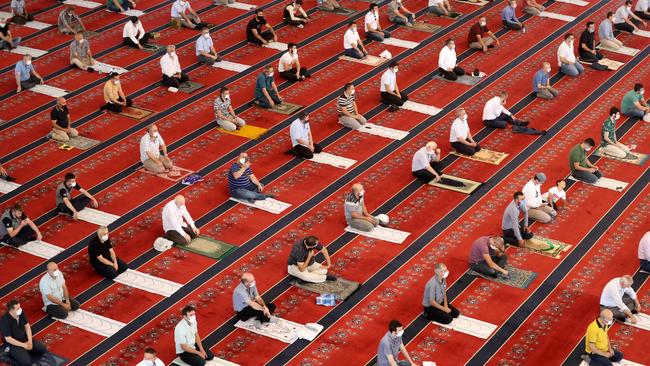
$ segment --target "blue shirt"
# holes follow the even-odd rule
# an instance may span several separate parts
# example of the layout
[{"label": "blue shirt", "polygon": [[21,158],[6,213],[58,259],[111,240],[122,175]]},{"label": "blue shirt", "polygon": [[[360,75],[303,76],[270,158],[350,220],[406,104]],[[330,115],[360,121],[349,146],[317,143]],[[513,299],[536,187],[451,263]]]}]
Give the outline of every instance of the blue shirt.
[{"label": "blue shirt", "polygon": [[212,37],[206,38],[202,35],[197,39],[196,44],[196,55],[198,56],[202,53],[200,52],[205,52],[210,53],[211,51],[211,47],[213,46],[213,42],[211,38]]},{"label": "blue shirt", "polygon": [[263,73],[258,76],[256,81],[254,93],[255,98],[259,100],[263,100],[266,98],[261,90],[266,88],[269,93],[272,89],[273,77],[270,77]]},{"label": "blue shirt", "polygon": [[31,74],[34,70],[33,65],[26,65],[22,60],[17,63],[15,68],[15,72],[20,74],[20,79],[21,81],[25,81],[29,79],[31,75]]},{"label": "blue shirt", "polygon": [[173,3],[171,10],[171,17],[174,18],[181,18],[181,14],[184,14],[185,12],[189,7],[189,2],[185,1],[184,5],[180,3],[180,1],[178,0]]},{"label": "blue shirt", "polygon": [[228,186],[231,192],[237,189],[241,188],[245,188],[252,184],[252,182],[249,177],[253,173],[250,167],[246,169],[242,175],[238,178],[234,178],[234,173],[240,170],[241,166],[235,162],[231,167],[228,176]]},{"label": "blue shirt", "polygon": [[504,20],[511,23],[515,23],[519,22],[515,14],[515,10],[510,6],[507,6],[502,12],[502,20]]},{"label": "blue shirt", "polygon": [[538,90],[538,85],[545,85],[548,83],[549,79],[549,74],[547,73],[542,69],[541,69],[536,72],[536,73],[534,77],[533,84],[533,89],[536,93]]},{"label": "blue shirt", "polygon": [[612,24],[609,20],[610,19],[604,19],[600,24],[598,29],[598,33],[599,39],[613,39],[614,37],[613,33]]}]

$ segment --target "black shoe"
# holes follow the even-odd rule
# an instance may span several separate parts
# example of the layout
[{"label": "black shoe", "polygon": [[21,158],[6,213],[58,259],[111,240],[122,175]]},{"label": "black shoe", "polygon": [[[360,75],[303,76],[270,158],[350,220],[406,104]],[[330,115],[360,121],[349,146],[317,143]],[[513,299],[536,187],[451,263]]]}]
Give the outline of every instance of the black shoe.
[{"label": "black shoe", "polygon": [[486,47],[488,48],[494,48],[496,47],[492,44],[491,44]]},{"label": "black shoe", "polygon": [[90,67],[89,67],[85,70],[89,72],[94,72],[95,71],[94,68]]},{"label": "black shoe", "polygon": [[327,274],[326,277],[326,281],[336,281],[337,279],[337,277],[333,275],[329,274]]},{"label": "black shoe", "polygon": [[515,120],[515,125],[520,126],[525,126],[529,125],[530,122],[529,121],[525,121]]}]

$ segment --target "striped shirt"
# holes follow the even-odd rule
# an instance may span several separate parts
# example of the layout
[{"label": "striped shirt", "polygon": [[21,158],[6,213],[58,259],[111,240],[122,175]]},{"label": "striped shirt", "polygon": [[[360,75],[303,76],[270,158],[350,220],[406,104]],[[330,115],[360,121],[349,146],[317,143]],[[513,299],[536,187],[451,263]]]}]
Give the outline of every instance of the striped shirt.
[{"label": "striped shirt", "polygon": [[238,178],[234,178],[234,173],[240,170],[241,166],[235,162],[231,167],[228,176],[228,186],[230,191],[234,191],[240,188],[245,188],[253,184],[249,177],[250,175],[254,175],[250,167],[246,169],[242,175]]},{"label": "striped shirt", "polygon": [[349,113],[354,113],[354,107],[355,97],[354,95],[346,96],[344,92],[338,97],[337,104],[337,112],[339,116],[343,115],[342,109],[346,109]]}]

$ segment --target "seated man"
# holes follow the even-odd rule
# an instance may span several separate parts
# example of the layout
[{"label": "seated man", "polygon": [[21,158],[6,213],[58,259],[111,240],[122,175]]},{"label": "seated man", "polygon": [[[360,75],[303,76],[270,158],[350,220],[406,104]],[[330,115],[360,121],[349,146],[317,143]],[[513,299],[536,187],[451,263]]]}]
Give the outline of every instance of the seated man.
[{"label": "seated man", "polygon": [[601,310],[610,310],[613,314],[613,318],[621,322],[628,320],[635,325],[638,320],[635,314],[642,310],[636,293],[632,287],[633,283],[633,278],[629,274],[624,276],[612,279],[605,286],[601,294],[600,301],[600,306]]},{"label": "seated man", "polygon": [[492,236],[484,236],[479,238],[472,244],[469,257],[469,265],[471,270],[483,275],[495,278],[500,274],[504,277],[508,277],[509,273],[505,268],[507,264],[507,256],[505,253],[505,248],[503,238]]},{"label": "seated man", "polygon": [[482,119],[485,126],[495,128],[503,129],[509,124],[517,126],[526,126],[530,122],[516,119],[515,115],[513,114],[504,107],[508,97],[508,93],[504,90],[499,93],[499,95],[492,97],[484,106]]},{"label": "seated man", "polygon": [[638,256],[640,263],[640,267],[641,271],[645,271],[646,273],[650,273],[650,230],[644,234],[644,235],[640,241],[638,249]]},{"label": "seated man", "polygon": [[[328,270],[331,266],[331,260],[327,248],[323,246],[315,236],[310,236],[297,241],[293,246],[287,262],[288,266],[288,274],[302,281],[312,283],[321,283],[327,281],[336,281],[336,277],[332,275],[328,274]],[[320,253],[322,253],[326,261],[326,265],[316,263],[314,257]]]},{"label": "seated man", "polygon": [[289,43],[287,52],[282,55],[279,61],[278,70],[281,77],[290,81],[301,81],[307,78],[312,76],[307,69],[301,65],[297,51],[297,45],[294,43]]},{"label": "seated man", "polygon": [[[75,174],[71,173],[66,173],[63,182],[58,185],[56,192],[56,208],[57,212],[71,216],[74,220],[78,220],[78,212],[84,209],[90,204],[92,207],[97,208],[98,204],[97,200],[77,183]],[[82,195],[72,198],[72,190],[74,189],[78,190]]]},{"label": "seated man", "polygon": [[334,11],[340,9],[341,9],[341,7],[337,0],[324,0],[318,5],[318,9],[319,8],[326,11]]},{"label": "seated man", "polygon": [[366,118],[358,112],[358,109],[355,100],[355,86],[351,83],[346,83],[341,94],[337,100],[337,113],[339,117],[339,122],[346,127],[356,130],[367,123]]},{"label": "seated man", "polygon": [[445,46],[440,49],[438,62],[439,70],[441,76],[448,80],[455,81],[460,76],[465,75],[465,71],[461,67],[457,65],[457,57],[455,49],[455,42],[450,38],[445,41]]},{"label": "seated man", "polygon": [[134,1],[130,0],[107,0],[107,2],[106,6],[109,11],[119,12],[123,12],[136,7],[136,3]]},{"label": "seated man", "polygon": [[630,152],[630,147],[619,142],[616,135],[616,122],[614,122],[620,118],[620,111],[615,107],[610,108],[609,117],[604,122],[601,131],[601,150],[607,154],[619,158],[625,158]]},{"label": "seated man", "polygon": [[601,46],[609,47],[616,50],[622,47],[623,43],[614,36],[613,32],[613,28],[614,12],[607,12],[607,16],[599,25],[598,32],[599,42]]},{"label": "seated man", "polygon": [[599,60],[603,59],[603,55],[596,50],[596,45],[594,37],[595,27],[595,23],[588,20],[585,31],[583,31],[580,38],[579,55],[581,61],[588,62],[596,62]]},{"label": "seated man", "polygon": [[352,58],[359,59],[365,59],[368,54],[361,40],[357,31],[357,27],[356,23],[350,22],[346,31],[344,35],[343,43],[344,47],[344,55]]},{"label": "seated man", "polygon": [[562,179],[556,181],[556,185],[550,188],[548,192],[542,195],[543,200],[549,204],[551,208],[557,211],[560,206],[562,205],[561,200],[566,200],[566,191],[564,190],[566,186],[566,181]]},{"label": "seated man", "polygon": [[29,21],[35,20],[33,14],[29,13],[26,8],[26,4],[25,0],[11,0],[10,6],[11,8],[11,12],[13,16],[11,21],[16,24],[22,25]]},{"label": "seated man", "polygon": [[255,44],[259,46],[268,44],[270,42],[277,42],[278,38],[273,28],[266,20],[263,15],[263,11],[261,8],[257,8],[255,12],[255,17],[248,22],[246,29],[246,34],[247,42]]},{"label": "seated man", "polygon": [[94,70],[92,66],[96,63],[92,56],[90,49],[89,43],[84,38],[83,33],[75,33],[75,40],[72,41],[70,45],[70,64],[76,66],[85,71],[93,72]]},{"label": "seated man", "polygon": [[42,239],[42,235],[37,227],[27,216],[19,204],[16,204],[10,208],[6,210],[0,218],[0,241],[13,246],[18,247],[32,241],[39,241]]},{"label": "seated man", "polygon": [[446,278],[448,277],[449,273],[445,264],[441,263],[436,263],[434,268],[435,274],[425,285],[423,300],[424,316],[427,320],[443,324],[448,324],[460,315],[459,310],[449,303],[446,292],[447,288]]},{"label": "seated man", "polygon": [[58,20],[58,29],[60,33],[67,34],[71,34],[82,33],[86,30],[81,19],[75,12],[75,8],[71,6],[67,6],[59,15]]},{"label": "seated man", "polygon": [[403,25],[413,25],[415,21],[416,14],[411,11],[402,4],[402,0],[392,0],[388,5],[388,17],[390,21],[396,24]]},{"label": "seated man", "polygon": [[64,319],[68,316],[68,312],[78,310],[80,306],[78,301],[70,297],[63,274],[58,268],[58,266],[54,261],[47,263],[47,272],[44,274],[39,283],[39,288],[43,299],[45,312],[50,316],[57,319]]},{"label": "seated man", "polygon": [[591,184],[595,183],[604,176],[599,170],[597,166],[593,164],[587,159],[586,154],[588,152],[596,145],[592,138],[587,138],[581,143],[574,146],[570,152],[569,159],[571,174],[575,179]]},{"label": "seated man", "polygon": [[7,353],[8,357],[19,366],[30,366],[44,354],[47,350],[46,346],[41,342],[33,338],[30,324],[18,301],[19,300],[10,300],[7,304],[7,311],[0,319],[0,332],[4,341],[3,347],[7,349],[2,351]]},{"label": "seated man", "polygon": [[174,332],[174,338],[176,353],[182,361],[192,366],[204,366],[206,362],[214,359],[212,352],[204,347],[202,340],[198,333],[196,314],[195,307],[188,305],[182,309],[182,317],[175,327]]},{"label": "seated man", "polygon": [[201,29],[204,25],[201,21],[199,16],[192,8],[188,0],[176,0],[173,4],[171,8],[171,22],[174,27],[179,28],[182,26],[192,29]]},{"label": "seated man", "polygon": [[246,321],[254,317],[261,323],[267,323],[272,321],[272,315],[277,307],[272,303],[266,303],[259,294],[254,277],[251,273],[246,272],[240,277],[240,282],[233,292],[232,298],[233,308],[236,314],[236,318],[242,321]]},{"label": "seated man", "polygon": [[15,69],[15,76],[17,87],[17,93],[21,92],[24,88],[26,90],[32,88],[38,84],[42,84],[44,83],[43,79],[37,72],[32,64],[32,59],[30,55],[24,55],[21,61],[17,62]]},{"label": "seated man", "polygon": [[14,177],[10,176],[7,170],[3,167],[2,163],[0,163],[0,179],[10,182],[12,182],[16,180]]},{"label": "seated man", "polygon": [[539,172],[541,173],[536,173],[534,177],[524,185],[523,190],[528,216],[538,222],[545,224],[549,223],[557,216],[557,212],[547,203],[543,202],[543,197],[541,193],[541,186],[546,180],[546,174]]},{"label": "seated man", "polygon": [[537,71],[534,77],[533,82],[533,88],[534,92],[538,98],[549,100],[553,99],[559,95],[559,91],[553,88],[550,84],[550,78],[551,66],[549,62],[543,62],[541,69]]},{"label": "seated man", "polygon": [[560,68],[560,72],[568,76],[576,77],[584,73],[584,68],[577,60],[574,53],[574,35],[571,33],[567,33],[565,36],[565,40],[561,43],[557,50],[557,57],[558,65]]},{"label": "seated man", "polygon": [[10,50],[16,48],[19,44],[21,40],[21,37],[14,37],[10,29],[9,22],[4,18],[0,18],[0,50],[5,49]]},{"label": "seated man", "polygon": [[128,268],[127,264],[117,257],[110,240],[108,227],[100,226],[97,231],[96,235],[93,236],[89,242],[88,247],[88,255],[91,266],[95,272],[108,279],[111,280],[127,270]]},{"label": "seated man", "polygon": [[290,135],[292,147],[288,152],[290,154],[300,158],[312,159],[315,153],[319,153],[322,151],[322,147],[314,142],[309,123],[309,114],[304,110],[299,113],[299,118],[293,121],[290,127]]},{"label": "seated man", "polygon": [[[518,191],[513,194],[513,200],[508,205],[504,211],[502,218],[502,227],[503,239],[507,244],[522,247],[524,246],[526,240],[533,238],[534,234],[529,228],[528,215],[528,211],[526,205],[524,192]],[[523,225],[520,226],[519,219],[520,212],[523,214]]]},{"label": "seated man", "polygon": [[645,120],[650,112],[650,107],[646,101],[644,97],[644,86],[640,83],[635,83],[633,91],[628,91],[623,98],[621,104],[621,110],[623,114],[629,117],[637,118]]},{"label": "seated man", "polygon": [[167,45],[167,53],[161,57],[160,62],[162,73],[162,85],[169,87],[168,91],[177,92],[180,85],[189,81],[189,76],[185,73],[183,73],[179,63],[179,59],[175,52],[175,45]]},{"label": "seated man", "polygon": [[67,100],[63,97],[59,97],[56,99],[57,103],[50,113],[50,117],[52,124],[51,138],[61,142],[67,142],[72,137],[76,137],[79,135],[77,130],[71,127],[71,120],[69,114],[69,110],[67,107]]},{"label": "seated man", "polygon": [[378,7],[374,2],[369,5],[369,11],[366,15],[364,21],[364,30],[366,35],[366,39],[381,42],[386,38],[390,38],[390,33],[382,29],[380,25]]},{"label": "seated man", "polygon": [[124,26],[122,35],[124,44],[130,47],[136,47],[140,49],[147,45],[150,39],[155,38],[151,32],[145,32],[143,25],[139,18],[135,16],[131,16]]},{"label": "seated man", "polygon": [[588,326],[585,337],[585,354],[581,358],[591,366],[607,365],[610,366],[615,362],[617,363],[623,360],[623,354],[619,351],[613,349],[609,341],[608,332],[614,321],[612,312],[608,310],[602,310],[599,317]]},{"label": "seated man", "polygon": [[650,0],[638,0],[634,9],[634,14],[638,16],[639,18],[647,20],[650,20]]},{"label": "seated man", "polygon": [[536,0],[524,0],[524,6],[523,11],[528,14],[535,16],[539,15],[539,14],[545,10],[545,7],[537,2]]},{"label": "seated man", "polygon": [[438,16],[450,16],[451,12],[451,6],[449,0],[428,0],[428,12],[434,14]]},{"label": "seated man", "polygon": [[408,99],[406,92],[401,91],[397,83],[396,77],[398,70],[398,61],[392,60],[389,64],[388,68],[382,75],[380,83],[380,93],[381,101],[386,105],[401,107]]},{"label": "seated man", "polygon": [[616,10],[613,23],[615,29],[626,32],[631,33],[638,30],[641,24],[645,27],[646,23],[632,11],[632,0],[626,0],[624,5],[622,5]]},{"label": "seated man", "polygon": [[304,1],[300,0],[294,0],[285,6],[283,13],[283,17],[284,21],[293,26],[300,28],[304,28],[304,25],[309,22],[309,16],[302,7]]},{"label": "seated man", "polygon": [[164,238],[171,241],[176,245],[185,245],[190,244],[191,240],[197,238],[200,233],[187,209],[185,205],[185,198],[181,195],[177,195],[174,200],[169,202],[163,207],[162,214],[162,220],[163,230],[165,233]]},{"label": "seated man", "polygon": [[432,141],[430,141],[422,148],[415,153],[412,159],[412,164],[411,168],[413,176],[424,181],[426,184],[432,181],[437,182],[441,179],[441,165],[439,161],[441,152],[436,143]]},{"label": "seated man", "polygon": [[516,6],[517,8],[516,0],[509,0],[507,6],[503,10],[501,14],[502,22],[504,28],[509,30],[513,30],[515,31],[525,29],[523,25],[516,16],[515,12]]},{"label": "seated man", "polygon": [[449,139],[452,149],[457,152],[464,155],[471,156],[480,151],[481,148],[478,143],[474,140],[469,128],[467,121],[468,116],[463,107],[456,110],[456,118],[452,123],[450,130],[450,135]]},{"label": "seated man", "polygon": [[213,106],[217,124],[225,130],[230,131],[238,130],[245,125],[245,121],[241,118],[237,116],[231,103],[230,90],[224,85],[220,90],[220,95],[216,98]]},{"label": "seated man", "polygon": [[352,191],[345,196],[344,205],[344,213],[347,224],[351,227],[355,229],[368,232],[373,230],[373,228],[379,226],[379,220],[368,213],[364,201],[364,195],[365,193],[363,187],[359,182],[352,185]]},{"label": "seated man", "polygon": [[487,52],[488,48],[494,48],[493,41],[497,46],[501,44],[495,34],[487,27],[487,19],[483,16],[479,18],[479,21],[472,26],[468,34],[468,42],[469,48],[478,50],[482,50],[483,52]]},{"label": "seated man", "polygon": [[158,132],[158,127],[154,124],[150,124],[147,129],[147,133],[141,138],[140,145],[140,158],[143,165],[144,169],[158,174],[167,172],[173,169],[174,166],[172,161],[168,156],[166,144]]},{"label": "seated man", "polygon": [[144,349],[144,356],[143,360],[139,362],[136,366],[165,366],[163,362],[158,358],[157,358],[155,349],[151,348],[152,347],[148,347]]},{"label": "seated man", "polygon": [[109,80],[105,84],[103,90],[104,101],[107,103],[99,109],[117,113],[121,113],[125,107],[130,107],[132,104],[132,100],[125,96],[120,81],[120,75],[114,71],[113,73],[109,74]]},{"label": "seated man", "polygon": [[267,65],[262,73],[258,77],[255,84],[254,95],[255,99],[254,103],[259,106],[265,108],[273,108],[277,105],[282,103],[282,99],[280,95],[273,77],[274,73],[273,65]]},{"label": "seated man", "polygon": [[[402,325],[398,320],[391,320],[388,327],[388,331],[382,338],[379,344],[377,355],[377,359],[376,366],[413,366],[417,365],[411,358],[402,341],[402,336],[404,332]],[[405,360],[399,360],[399,351],[407,359]]]},{"label": "seated man", "polygon": [[196,55],[199,63],[201,63],[210,66],[217,62],[223,61],[222,59],[218,54],[214,47],[212,38],[211,38],[208,27],[203,27],[201,36],[197,39],[196,44]]},{"label": "seated man", "polygon": [[242,152],[230,168],[228,175],[228,186],[232,197],[239,199],[246,200],[251,203],[253,203],[257,200],[264,200],[267,198],[273,198],[275,195],[262,193],[264,186],[256,177],[250,167],[250,161],[246,152]]}]

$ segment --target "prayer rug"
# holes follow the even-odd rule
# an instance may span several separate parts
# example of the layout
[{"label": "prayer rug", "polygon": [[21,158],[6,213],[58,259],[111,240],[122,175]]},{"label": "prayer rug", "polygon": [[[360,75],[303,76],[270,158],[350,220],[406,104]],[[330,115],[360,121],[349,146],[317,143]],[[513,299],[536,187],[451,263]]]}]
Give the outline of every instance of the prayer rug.
[{"label": "prayer rug", "polygon": [[348,16],[353,14],[357,12],[356,10],[341,7],[339,8],[338,8],[331,10],[320,8],[317,9],[324,12],[328,12],[336,14]]},{"label": "prayer rug", "polygon": [[299,339],[303,339],[311,341],[322,331],[323,326],[315,323],[309,323],[305,325],[300,324],[283,319],[275,317],[276,322],[261,323],[253,318],[252,318],[245,322],[240,320],[234,326],[257,334],[275,339],[290,344]]},{"label": "prayer rug", "polygon": [[638,323],[634,324],[628,321],[624,322],[623,324],[641,329],[648,331],[650,331],[650,315],[642,313],[635,314]]},{"label": "prayer rug", "polygon": [[123,328],[127,324],[111,319],[80,309],[81,310],[71,311],[65,319],[56,319],[56,320],[87,331],[98,334],[105,337],[110,337]]},{"label": "prayer rug", "polygon": [[346,158],[323,152],[312,155],[314,156],[310,161],[321,164],[325,164],[333,166],[339,168],[343,169],[347,169],[353,165],[358,161]]},{"label": "prayer rug", "polygon": [[650,38],[650,31],[644,30],[636,30],[632,33],[635,35],[642,36],[640,37]]},{"label": "prayer rug", "polygon": [[26,27],[38,30],[43,30],[49,28],[54,26],[51,24],[46,23],[38,21],[29,21],[23,26],[27,26]]},{"label": "prayer rug", "polygon": [[568,175],[568,179],[581,182],[587,184],[602,188],[604,188],[621,192],[628,186],[628,183],[608,178],[600,178],[596,183],[592,184],[575,179],[572,175]]},{"label": "prayer rug", "polygon": [[23,252],[45,259],[49,259],[61,253],[64,249],[60,247],[41,241],[31,241],[21,246],[16,247],[0,242],[0,246],[1,245],[17,249]]},{"label": "prayer rug", "polygon": [[450,15],[446,16],[444,15],[439,17],[455,20],[456,19],[457,19],[463,15],[463,13],[457,12],[450,12]]},{"label": "prayer rug", "polygon": [[377,125],[371,123],[367,123],[361,126],[358,131],[364,133],[366,133],[382,137],[398,140],[400,140],[407,136],[410,133],[407,131],[403,131]]},{"label": "prayer rug", "polygon": [[113,281],[148,292],[160,295],[165,297],[169,297],[182,287],[182,285],[165,279],[152,276],[148,274],[130,269],[127,270],[116,277]]},{"label": "prayer rug", "polygon": [[194,173],[194,171],[193,171],[176,166],[169,172],[163,173],[155,173],[147,170],[142,167],[137,168],[136,170],[149,175],[154,175],[160,178],[168,180],[174,182],[178,182],[190,174]]},{"label": "prayer rug", "polygon": [[431,106],[411,101],[407,101],[402,105],[402,109],[408,110],[432,116],[436,115],[442,110],[434,106]]},{"label": "prayer rug", "polygon": [[205,236],[200,236],[191,241],[189,245],[175,245],[177,248],[205,256],[216,260],[220,260],[237,249],[237,247],[218,240],[213,239]]},{"label": "prayer rug", "polygon": [[181,91],[189,94],[205,86],[206,85],[198,83],[191,81],[189,81],[185,83],[182,83],[178,89]]},{"label": "prayer rug", "polygon": [[563,21],[567,22],[571,22],[575,20],[577,18],[575,17],[561,14],[550,12],[542,11],[539,15],[540,17],[544,17]]},{"label": "prayer rug", "polygon": [[166,46],[155,44],[148,43],[148,44],[143,46],[143,50],[153,53],[157,53],[166,49]]},{"label": "prayer rug", "polygon": [[580,6],[586,6],[590,3],[582,0],[557,0],[555,1],[566,3],[575,5]]},{"label": "prayer rug", "polygon": [[279,42],[270,42],[262,46],[264,47],[274,49],[280,51],[286,51],[288,47],[288,45],[287,43]]},{"label": "prayer rug", "polygon": [[96,146],[101,143],[100,141],[88,138],[81,136],[77,136],[75,137],[70,137],[68,141],[64,142],[51,139],[55,142],[60,145],[66,145],[82,150],[87,150]]},{"label": "prayer rug", "polygon": [[[47,352],[41,356],[37,359],[33,359],[31,366],[62,366],[68,364],[68,360],[50,352]],[[5,365],[12,365],[14,364],[13,360],[9,357],[8,348],[3,348],[0,352],[0,364]]]},{"label": "prayer rug", "polygon": [[34,58],[40,57],[48,53],[48,51],[33,48],[22,46],[19,45],[11,50],[10,52],[17,54],[24,55],[29,55]]},{"label": "prayer rug", "polygon": [[601,65],[606,66],[607,66],[609,70],[617,71],[615,70],[617,70],[624,65],[624,64],[625,63],[612,60],[605,58],[602,59],[597,62]]},{"label": "prayer rug", "polygon": [[17,183],[13,182],[10,182],[3,179],[0,179],[0,193],[5,194],[10,192],[20,187],[21,185]]},{"label": "prayer rug", "polygon": [[407,25],[406,27],[414,30],[426,32],[430,33],[434,33],[442,27],[437,25],[421,22],[417,21],[411,25]]},{"label": "prayer rug", "polygon": [[238,130],[231,131],[220,128],[217,129],[219,132],[233,135],[256,140],[260,138],[264,134],[269,130],[267,129],[247,124],[243,126]]},{"label": "prayer rug", "polygon": [[108,74],[115,72],[115,73],[122,74],[127,72],[128,70],[124,69],[124,68],[97,61],[96,61],[94,65],[92,67],[101,74],[101,73]]},{"label": "prayer rug", "polygon": [[508,155],[507,153],[493,151],[486,149],[482,148],[480,151],[471,156],[464,155],[452,150],[450,153],[459,157],[491,164],[495,165],[499,165]]},{"label": "prayer rug", "polygon": [[65,90],[55,87],[46,85],[37,85],[27,90],[38,93],[47,95],[53,97],[61,97],[67,95],[69,92]]},{"label": "prayer rug", "polygon": [[490,2],[481,0],[474,1],[466,0],[456,0],[456,1],[461,3],[473,5],[480,6],[484,6],[488,4]]},{"label": "prayer rug", "polygon": [[[441,176],[442,179],[438,182],[430,181],[432,182],[427,183],[432,186],[441,188],[462,193],[466,194],[470,194],[481,186],[483,183],[443,174]],[[451,180],[462,183],[464,186],[457,186],[444,183],[449,182],[445,180]]]},{"label": "prayer rug", "polygon": [[483,79],[480,77],[478,77],[467,75],[468,74],[460,76],[454,81],[446,79],[440,75],[437,75],[434,77],[442,81],[458,83],[460,84],[472,86],[477,84]]},{"label": "prayer rug", "polygon": [[415,48],[420,44],[417,42],[415,42],[394,38],[390,37],[392,38],[387,38],[382,41],[383,44],[391,45],[404,48],[411,49]]},{"label": "prayer rug", "polygon": [[382,64],[387,61],[387,59],[380,57],[371,55],[367,55],[365,59],[358,59],[351,57],[343,55],[338,57],[341,60],[348,61],[373,66],[378,66]]},{"label": "prayer rug", "polygon": [[514,267],[507,265],[505,269],[509,272],[508,278],[504,278],[504,277],[500,275],[495,278],[481,274],[472,270],[468,271],[470,275],[481,277],[487,280],[503,284],[509,286],[522,289],[526,289],[530,284],[535,279],[537,275],[535,272],[524,270]]},{"label": "prayer rug", "polygon": [[629,152],[625,158],[620,158],[610,155],[605,152],[600,148],[599,148],[594,151],[595,155],[602,157],[621,161],[633,164],[642,166],[646,163],[650,156],[646,154],[635,152]]},{"label": "prayer rug", "polygon": [[293,281],[290,283],[294,286],[302,289],[320,294],[332,294],[336,295],[336,299],[340,301],[344,301],[356,291],[361,284],[338,277],[336,281],[327,281],[320,283],[312,283],[301,281]]},{"label": "prayer rug", "polygon": [[374,228],[369,232],[363,231],[347,226],[345,229],[345,231],[368,237],[372,238],[386,241],[391,242],[397,244],[402,244],[411,233],[394,229],[378,226]]},{"label": "prayer rug", "polygon": [[272,108],[267,109],[271,111],[282,114],[289,115],[290,115],[299,110],[303,108],[305,106],[282,101],[284,102],[277,104]]},{"label": "prayer rug", "polygon": [[611,48],[611,47],[600,44],[598,44],[596,48],[599,49],[630,56],[634,56],[640,52],[640,50],[634,48],[623,46],[617,49]]},{"label": "prayer rug", "polygon": [[237,2],[233,2],[235,3],[229,3],[224,5],[231,8],[233,8],[248,11],[249,11],[256,8],[258,6],[254,5],[245,3]]},{"label": "prayer rug", "polygon": [[135,9],[130,9],[128,10],[120,13],[120,14],[131,17],[132,16],[141,17],[145,15],[145,12]]},{"label": "prayer rug", "polygon": [[253,203],[243,200],[230,197],[230,201],[231,200],[250,207],[259,209],[275,214],[279,214],[291,206],[291,204],[279,201],[272,198],[267,198],[264,200],[257,200]]},{"label": "prayer rug", "polygon": [[[206,360],[205,366],[239,366],[241,365],[231,362],[215,357],[213,360],[207,361]],[[173,360],[171,366],[191,366],[183,361],[179,358],[175,358],[177,359]]]},{"label": "prayer rug", "polygon": [[573,246],[568,244],[561,242],[557,240],[534,236],[533,238],[525,241],[524,248],[536,253],[554,258],[559,259],[562,253],[567,251]]},{"label": "prayer rug", "polygon": [[119,216],[91,208],[87,207],[78,212],[78,219],[84,221],[101,226],[108,226],[119,218]]},{"label": "prayer rug", "polygon": [[243,72],[250,68],[251,66],[243,64],[233,62],[225,61],[220,61],[222,62],[217,62],[212,65],[213,67],[231,71],[239,72]]},{"label": "prayer rug", "polygon": [[62,2],[67,5],[71,5],[81,7],[88,8],[90,9],[102,6],[103,4],[97,2],[82,0],[66,0]]},{"label": "prayer rug", "polygon": [[444,324],[436,322],[431,322],[442,327],[450,329],[470,335],[483,339],[488,339],[492,333],[496,330],[497,326],[493,324],[485,322],[475,319],[460,315],[460,316],[452,320],[452,322],[448,324]]},{"label": "prayer rug", "polygon": [[129,106],[131,107],[127,107],[123,108],[123,111],[119,113],[121,115],[130,118],[138,120],[144,119],[154,113],[154,111],[148,110],[140,107],[134,106]]}]

